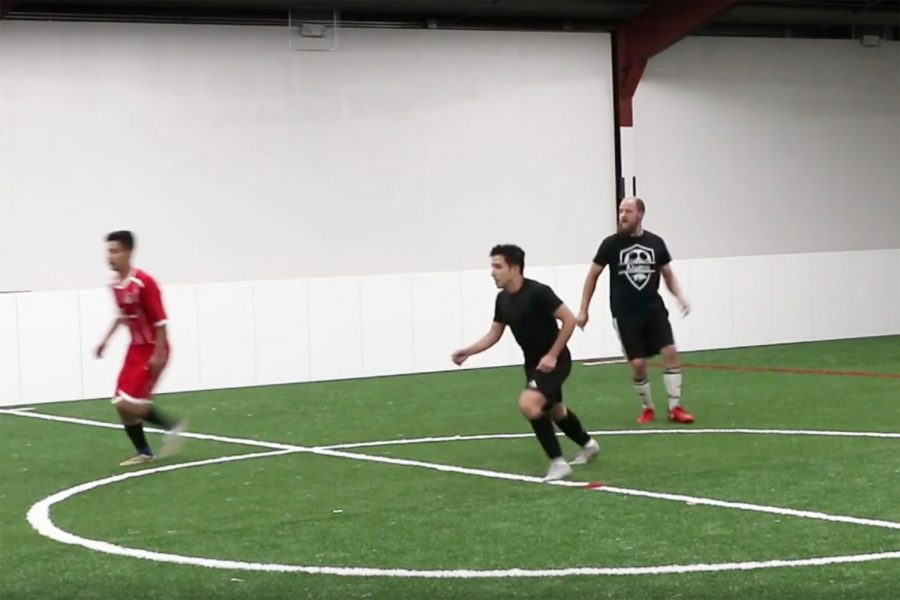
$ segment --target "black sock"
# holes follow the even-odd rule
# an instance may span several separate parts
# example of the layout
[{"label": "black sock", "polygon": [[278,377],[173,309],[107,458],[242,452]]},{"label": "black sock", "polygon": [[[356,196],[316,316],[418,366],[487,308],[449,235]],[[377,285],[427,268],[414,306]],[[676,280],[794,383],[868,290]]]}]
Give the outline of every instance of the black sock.
[{"label": "black sock", "polygon": [[546,415],[542,415],[539,419],[530,421],[535,434],[548,457],[552,460],[562,456],[560,445],[555,433],[552,420]]},{"label": "black sock", "polygon": [[152,406],[150,406],[144,418],[144,420],[159,426],[168,431],[174,427],[175,423],[172,419],[160,412]]},{"label": "black sock", "polygon": [[583,446],[590,441],[590,437],[584,429],[577,416],[571,410],[567,410],[567,415],[562,419],[556,421],[556,425],[573,441],[580,446]]},{"label": "black sock", "polygon": [[148,455],[152,455],[152,452],[146,439],[143,429],[142,422],[134,425],[125,425],[124,427],[128,436],[138,453]]}]

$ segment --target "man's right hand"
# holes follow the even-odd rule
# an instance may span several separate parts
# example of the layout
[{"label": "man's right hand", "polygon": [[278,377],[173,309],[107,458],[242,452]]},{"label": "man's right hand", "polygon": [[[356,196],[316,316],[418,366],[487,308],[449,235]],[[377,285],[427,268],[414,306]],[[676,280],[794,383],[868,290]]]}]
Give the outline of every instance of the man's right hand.
[{"label": "man's right hand", "polygon": [[469,356],[466,350],[457,350],[451,355],[452,360],[457,366],[461,366]]},{"label": "man's right hand", "polygon": [[576,318],[576,323],[579,328],[583,330],[588,322],[589,318],[587,311],[580,311]]}]

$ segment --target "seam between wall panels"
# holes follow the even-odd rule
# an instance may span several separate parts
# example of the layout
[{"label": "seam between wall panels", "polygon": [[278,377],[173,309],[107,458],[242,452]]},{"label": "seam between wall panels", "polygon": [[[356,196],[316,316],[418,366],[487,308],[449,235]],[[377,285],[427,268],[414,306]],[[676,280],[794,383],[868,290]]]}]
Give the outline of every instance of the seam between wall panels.
[{"label": "seam between wall panels", "polygon": [[312,349],[311,332],[312,328],[311,319],[311,307],[310,293],[311,281],[307,279],[304,283],[306,299],[306,333],[307,357],[307,366],[306,381],[312,380]]},{"label": "seam between wall panels", "polygon": [[20,323],[18,297],[14,295],[13,300],[15,311],[17,350],[18,357],[17,364],[18,377],[17,384],[18,396],[16,400],[17,404],[24,401],[23,392],[22,362],[21,355],[21,340]]},{"label": "seam between wall panels", "polygon": [[195,326],[197,334],[197,343],[196,370],[198,379],[197,380],[198,389],[204,389],[202,377],[201,358],[200,359],[201,349],[201,342],[202,338],[199,308],[199,293],[197,285],[192,285],[195,307],[194,315],[195,317]]},{"label": "seam between wall panels", "polygon": [[725,264],[729,279],[729,284],[728,288],[729,294],[728,304],[729,308],[729,327],[728,336],[726,339],[733,340],[735,326],[734,323],[734,319],[735,319],[733,302],[734,296],[734,276],[732,266],[732,259],[727,257]]},{"label": "seam between wall panels", "polygon": [[413,275],[407,276],[407,282],[409,286],[410,312],[411,319],[410,322],[411,328],[410,332],[411,350],[411,364],[413,371],[417,371],[416,338],[415,332],[416,330],[416,318]]},{"label": "seam between wall panels", "polygon": [[363,277],[354,277],[358,288],[359,308],[359,326],[360,352],[359,356],[360,376],[364,377],[366,376],[365,345],[365,338],[363,324],[364,320],[363,293]]},{"label": "seam between wall panels", "polygon": [[82,320],[81,301],[82,290],[78,290],[76,293],[76,302],[78,322],[79,357],[80,392],[80,399],[85,399],[84,372],[85,361],[84,352],[84,346]]},{"label": "seam between wall panels", "polygon": [[256,293],[257,283],[251,283],[250,292],[250,302],[251,308],[250,315],[251,337],[251,347],[253,355],[253,385],[258,385],[259,379],[259,371],[257,347],[258,347],[256,321],[255,317],[256,301]]},{"label": "seam between wall panels", "polygon": [[463,289],[462,276],[462,272],[457,272],[458,294],[460,309],[459,345],[462,348],[465,344],[465,307]]}]

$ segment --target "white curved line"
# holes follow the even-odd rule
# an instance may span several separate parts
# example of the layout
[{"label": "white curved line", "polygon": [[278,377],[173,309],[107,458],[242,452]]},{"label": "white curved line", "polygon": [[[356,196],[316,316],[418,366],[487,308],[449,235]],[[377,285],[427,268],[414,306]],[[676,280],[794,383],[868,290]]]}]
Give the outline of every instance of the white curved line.
[{"label": "white curved line", "polygon": [[[466,569],[432,570],[372,568],[364,567],[322,567],[237,561],[187,556],[125,547],[107,542],[85,538],[60,529],[50,520],[50,509],[56,504],[74,496],[100,487],[129,479],[187,468],[295,453],[294,449],[229,456],[164,466],[121,474],[78,485],[45,498],[32,506],[27,515],[28,522],[40,534],[59,542],[109,554],[162,562],[222,569],[271,572],[321,574],[341,576],[431,578],[484,578],[630,575],[674,574],[788,567],[819,566],[900,558],[900,551],[787,560],[751,561],[742,562],[634,567],[587,567],[552,569],[519,569],[476,570]],[[465,469],[479,475],[496,476],[531,482],[540,482],[539,478]],[[320,450],[315,453],[363,460],[387,458],[334,451]],[[584,487],[584,483],[566,482],[554,482],[554,484],[570,487]],[[458,471],[463,468],[437,464],[444,470]],[[786,510],[770,507],[774,513]],[[402,459],[389,459],[393,465]]]},{"label": "white curved line", "polygon": [[[385,446],[401,444],[530,437],[530,434],[476,435],[360,443],[314,448],[202,434],[190,434],[194,438],[249,445],[280,448],[274,451],[220,457],[129,472],[81,484],[47,497],[31,506],[27,515],[28,522],[38,533],[56,541],[110,554],[177,564],[236,570],[336,575],[341,576],[431,578],[488,578],[674,574],[857,563],[900,558],[900,551],[798,559],[633,567],[579,567],[556,569],[505,569],[483,570],[459,569],[439,570],[395,569],[360,567],[322,567],[236,561],[186,556],[125,547],[107,542],[85,538],[60,529],[49,519],[52,506],[78,494],[125,480],[180,469],[306,452],[343,458],[426,468],[441,471],[542,484],[539,478],[515,474],[346,452],[337,448]],[[736,502],[607,486],[590,488],[595,490],[696,504],[762,512],[893,529],[900,529],[899,523]],[[787,435],[789,430],[700,430],[634,430],[594,432],[594,434],[625,435],[656,433],[766,433]],[[14,410],[0,410],[4,414],[105,427],[119,427],[108,423],[33,413],[21,413]],[[789,434],[892,438],[900,435],[869,432],[829,432],[797,430]],[[590,487],[583,482],[559,481],[550,484],[565,487]]]}]

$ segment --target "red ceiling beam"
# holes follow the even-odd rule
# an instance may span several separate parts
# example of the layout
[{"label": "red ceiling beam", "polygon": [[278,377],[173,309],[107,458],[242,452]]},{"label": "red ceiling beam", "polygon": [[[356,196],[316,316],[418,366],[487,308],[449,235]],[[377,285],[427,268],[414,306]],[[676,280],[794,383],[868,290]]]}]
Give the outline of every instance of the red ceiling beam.
[{"label": "red ceiling beam", "polygon": [[617,62],[618,104],[619,126],[627,127],[633,125],[632,98],[649,59],[698,29],[735,4],[736,0],[674,0],[654,2],[650,7],[617,28],[615,37]]}]

